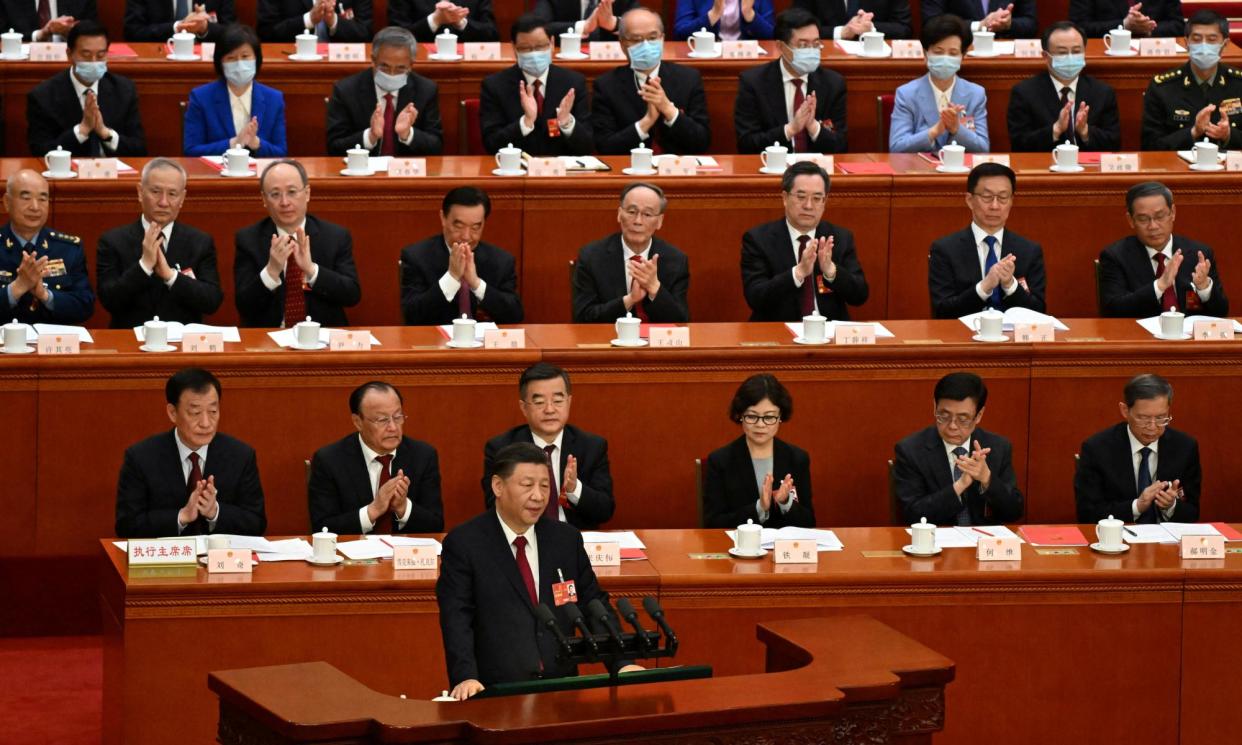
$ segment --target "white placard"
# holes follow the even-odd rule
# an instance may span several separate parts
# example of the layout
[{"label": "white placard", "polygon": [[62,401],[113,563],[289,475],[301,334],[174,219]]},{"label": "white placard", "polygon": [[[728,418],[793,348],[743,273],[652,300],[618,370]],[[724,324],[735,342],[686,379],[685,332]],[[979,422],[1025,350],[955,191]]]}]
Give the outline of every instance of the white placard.
[{"label": "white placard", "polygon": [[180,538],[142,539],[129,539],[126,548],[129,566],[138,566],[195,565],[197,560],[195,536]]},{"label": "white placard", "polygon": [[1136,173],[1139,169],[1139,162],[1137,153],[1102,153],[1100,157],[1101,173]]},{"label": "white placard", "polygon": [[37,338],[37,352],[41,355],[55,355],[80,354],[80,337],[75,334],[40,334]]},{"label": "white placard", "polygon": [[893,52],[892,57],[896,59],[911,59],[924,57],[924,51],[920,41],[916,40],[905,40],[895,39],[890,42]]},{"label": "white placard", "polygon": [[621,47],[620,42],[612,41],[590,41],[588,47],[588,55],[590,60],[601,60],[608,61],[623,60],[627,57]]},{"label": "white placard", "polygon": [[78,174],[81,179],[116,179],[118,172],[117,158],[93,158],[91,159],[82,159],[78,161]]},{"label": "white placard", "polygon": [[685,348],[690,346],[689,328],[684,326],[676,327],[649,327],[649,338],[650,346],[654,348]]},{"label": "white placard", "polygon": [[494,329],[485,331],[483,337],[484,349],[518,349],[525,348],[525,329]]},{"label": "white placard", "polygon": [[773,558],[775,564],[818,564],[818,547],[816,541],[803,539],[793,540],[779,540],[774,541]]},{"label": "white placard", "polygon": [[206,332],[202,333],[186,333],[182,335],[181,348],[183,353],[218,353],[224,351],[224,345],[223,334],[216,332]]},{"label": "white placard", "polygon": [[328,62],[365,62],[367,58],[366,49],[366,45],[362,43],[328,43]]},{"label": "white placard", "polygon": [[402,158],[392,157],[389,161],[387,171],[389,177],[409,178],[414,177],[424,177],[427,175],[425,158]]},{"label": "white placard", "polygon": [[584,544],[589,559],[592,566],[620,566],[621,560],[619,543],[613,542],[589,542]]},{"label": "white placard", "polygon": [[496,61],[501,59],[501,46],[500,42],[464,42],[463,49],[464,60],[469,61]]}]

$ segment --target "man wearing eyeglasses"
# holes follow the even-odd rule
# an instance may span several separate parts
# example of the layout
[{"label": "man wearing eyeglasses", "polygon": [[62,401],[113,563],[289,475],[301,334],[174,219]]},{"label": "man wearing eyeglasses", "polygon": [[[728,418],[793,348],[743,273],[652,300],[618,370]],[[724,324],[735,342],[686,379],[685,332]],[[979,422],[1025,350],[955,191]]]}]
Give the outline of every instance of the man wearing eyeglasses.
[{"label": "man wearing eyeglasses", "polygon": [[653,184],[635,181],[623,189],[617,216],[620,231],[585,246],[580,250],[573,279],[574,299],[574,321],[580,323],[612,323],[628,313],[644,321],[659,323],[683,323],[689,321],[688,294],[690,278],[688,257],[677,248],[654,236],[662,225],[667,203],[663,190]]},{"label": "man wearing eyeglasses", "polygon": [[1140,374],[1125,385],[1119,411],[1124,421],[1091,436],[1081,444],[1074,482],[1078,521],[1091,524],[1108,517],[1139,523],[1196,522],[1200,519],[1199,505],[1201,474],[1197,441],[1187,434],[1170,428],[1173,390],[1168,380],[1153,374]]},{"label": "man wearing eyeglasses", "polygon": [[1229,316],[1229,304],[1217,270],[1212,249],[1206,245],[1172,233],[1176,212],[1172,193],[1163,183],[1151,181],[1137,184],[1129,189],[1126,196],[1127,218],[1134,233],[1106,247],[1099,255],[1100,300],[1104,317],[1146,318],[1172,309],[1219,317]]},{"label": "man wearing eyeglasses", "polygon": [[1021,519],[1024,507],[1023,496],[1017,486],[1012,464],[1012,446],[1005,437],[979,429],[987,401],[987,387],[979,376],[968,372],[955,372],[940,378],[934,389],[934,425],[908,436],[896,445],[893,472],[894,487],[904,523],[914,523],[925,517],[930,524],[962,526],[1000,524]]},{"label": "man wearing eyeglasses", "polygon": [[1016,176],[1008,166],[989,162],[974,167],[968,176],[966,202],[972,213],[972,222],[969,228],[936,240],[930,247],[928,276],[933,318],[957,318],[990,308],[1003,311],[1017,306],[1045,313],[1045,269],[1040,245],[1005,229],[1016,190]]},{"label": "man wearing eyeglasses", "polygon": [[349,398],[351,418],[357,432],[318,450],[313,456],[307,488],[311,533],[325,529],[333,533],[349,535],[440,532],[444,528],[440,477],[437,453],[433,446],[403,435],[403,397],[395,387],[383,381],[370,381],[354,389]]},{"label": "man wearing eyeglasses", "polygon": [[846,151],[846,81],[839,73],[819,67],[822,47],[818,22],[808,11],[796,8],[780,13],[775,27],[780,58],[744,71],[740,77],[734,112],[738,151],[742,153],[758,153],[778,142],[793,152],[833,153]]},{"label": "man wearing eyeglasses", "polygon": [[818,164],[799,161],[785,170],[781,185],[785,218],[752,228],[742,237],[741,270],[745,298],[751,310],[750,321],[797,321],[815,312],[832,320],[850,320],[848,305],[862,305],[868,299],[869,289],[855,249],[852,231],[822,219],[830,184],[829,176]]},{"label": "man wearing eyeglasses", "polygon": [[551,495],[544,512],[546,518],[569,523],[582,530],[591,530],[608,521],[614,513],[615,503],[608,459],[606,439],[568,424],[572,395],[570,378],[563,369],[541,362],[525,370],[519,380],[519,407],[527,422],[492,438],[485,445],[482,485],[486,510],[492,509],[495,499],[492,482],[497,454],[507,446],[518,442],[533,443],[546,453],[552,474]]},{"label": "man wearing eyeglasses", "polygon": [[234,269],[235,299],[242,325],[249,327],[290,327],[308,317],[326,326],[348,326],[345,308],[355,306],[362,297],[352,251],[352,237],[347,229],[307,214],[311,188],[305,168],[296,159],[275,160],[264,168],[259,180],[260,192],[269,217],[236,232]]}]

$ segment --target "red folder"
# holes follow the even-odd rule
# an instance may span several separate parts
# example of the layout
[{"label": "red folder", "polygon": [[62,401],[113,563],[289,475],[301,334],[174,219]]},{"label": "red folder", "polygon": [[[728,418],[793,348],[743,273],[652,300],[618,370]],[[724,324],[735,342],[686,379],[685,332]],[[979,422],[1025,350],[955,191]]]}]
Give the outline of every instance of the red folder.
[{"label": "red folder", "polygon": [[127,58],[137,57],[138,53],[128,44],[117,42],[112,42],[108,48],[108,57]]},{"label": "red folder", "polygon": [[844,174],[854,174],[891,175],[895,173],[892,167],[886,162],[842,162],[838,161],[836,164]]},{"label": "red folder", "polygon": [[1088,546],[1088,541],[1077,527],[1072,525],[1027,525],[1020,527],[1018,532],[1027,542],[1034,546]]},{"label": "red folder", "polygon": [[1226,541],[1242,541],[1242,533],[1226,523],[1220,522],[1208,523],[1216,528],[1221,535],[1225,537]]}]

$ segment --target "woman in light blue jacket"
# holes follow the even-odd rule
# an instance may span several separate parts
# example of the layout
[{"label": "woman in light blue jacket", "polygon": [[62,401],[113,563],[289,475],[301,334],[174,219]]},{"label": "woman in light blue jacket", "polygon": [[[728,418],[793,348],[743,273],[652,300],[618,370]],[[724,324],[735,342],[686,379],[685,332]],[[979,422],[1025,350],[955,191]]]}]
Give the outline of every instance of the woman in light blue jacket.
[{"label": "woman in light blue jacket", "polygon": [[923,27],[921,36],[929,73],[897,88],[890,127],[889,148],[891,152],[936,152],[945,145],[955,141],[969,152],[988,152],[990,148],[987,125],[987,100],[984,88],[957,76],[963,55],[972,43],[970,27],[955,15],[942,15],[928,21]]}]

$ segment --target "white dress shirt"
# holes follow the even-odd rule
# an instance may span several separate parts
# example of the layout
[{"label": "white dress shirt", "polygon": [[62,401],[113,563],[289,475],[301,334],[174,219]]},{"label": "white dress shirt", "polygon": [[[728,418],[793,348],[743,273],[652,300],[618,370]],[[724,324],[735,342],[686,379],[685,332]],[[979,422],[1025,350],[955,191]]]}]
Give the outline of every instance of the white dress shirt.
[{"label": "white dress shirt", "polygon": [[1076,77],[1072,80],[1064,83],[1059,80],[1050,74],[1049,78],[1053,86],[1058,100],[1060,99],[1062,87],[1070,87],[1069,101],[1076,102],[1076,88],[1080,77]]},{"label": "white dress shirt", "polygon": [[[790,130],[795,114],[794,103],[795,87],[792,81],[799,80],[802,84],[803,97],[810,96],[809,82],[806,76],[798,76],[793,74],[782,59],[780,67],[782,79],[787,119],[788,123],[784,129],[785,138],[792,140]],[[811,140],[818,138],[822,124],[812,116],[806,127],[806,133]]]},{"label": "white dress shirt", "polygon": [[[44,35],[41,28],[33,31],[30,38],[34,42],[63,41],[64,39],[58,35]],[[49,19],[54,19],[59,17],[58,8],[58,0],[47,0],[49,8]],[[37,12],[41,0],[28,0],[34,5]]]},{"label": "white dress shirt", "polygon": [[[71,70],[69,76],[79,103],[84,111],[86,105],[85,94],[88,89],[95,95],[97,103],[99,99],[98,80],[90,86],[83,84]],[[115,152],[119,144],[119,134],[116,130],[109,128],[110,137],[102,142],[106,150]],[[77,124],[72,130],[75,137],[79,143],[85,143],[91,134],[82,135]]]},{"label": "white dress shirt", "polygon": [[[446,271],[439,280],[438,284],[447,302],[454,302],[462,284],[462,280],[453,278],[449,270]],[[484,298],[487,287],[485,280],[479,276],[479,286],[471,291],[471,292],[480,304]],[[449,252],[451,261],[452,249],[445,240],[445,249]]]},{"label": "white dress shirt", "polygon": [[[162,228],[161,232],[164,238],[163,247],[163,251],[166,256],[168,245],[171,239],[171,234],[174,223],[170,222]],[[163,282],[167,287],[171,288],[179,275],[180,271],[179,264],[174,270],[171,277]],[[154,265],[148,266],[144,259],[140,258],[139,263],[140,267],[147,276],[152,276],[154,269]],[[149,228],[151,224],[144,214],[140,219],[144,234]]]},{"label": "white dress shirt", "polygon": [[[1147,447],[1151,451],[1148,457],[1148,468],[1152,483],[1156,482],[1155,474],[1157,473],[1159,439],[1148,445],[1144,445],[1136,438],[1128,426],[1126,430],[1131,449],[1135,488],[1137,489],[1139,471],[1142,460],[1141,449]],[[1171,520],[1177,505],[1176,499],[1169,508],[1160,511],[1164,520]],[[1138,498],[1132,500],[1132,521],[1137,521],[1141,514],[1138,507]]]},{"label": "white dress shirt", "polygon": [[533,526],[521,534],[514,532],[500,516],[497,510],[496,515],[508,545],[509,551],[516,561],[517,555],[513,542],[519,535],[523,535],[528,540],[525,548],[526,558],[531,570],[534,583],[537,601],[540,595],[540,577],[537,534]]},{"label": "white dress shirt", "polygon": [[[262,283],[269,291],[274,291],[281,286],[282,281],[280,276],[273,277],[269,273],[266,263],[259,273],[259,276]],[[308,287],[313,287],[318,275],[319,268],[317,264],[313,264],[311,273],[305,273],[304,280]],[[278,236],[283,237],[296,234],[296,231],[288,231],[278,225],[276,231]],[[305,217],[297,228],[305,230]],[[291,255],[286,262],[295,260]]]},{"label": "white dress shirt", "polygon": [[[365,149],[370,150],[375,147],[376,141],[372,138],[369,125],[364,131],[361,145]],[[412,143],[415,128],[412,123],[409,131],[404,138],[398,138],[399,143],[408,146]],[[384,102],[385,96],[391,94],[375,84],[374,88],[377,102]],[[393,99],[393,107],[396,108],[399,104],[399,100],[400,90],[391,92]],[[400,115],[401,110],[397,108],[394,114],[394,118]],[[414,74],[411,69],[410,74]]]},{"label": "white dress shirt", "polygon": [[[801,288],[805,281],[813,281],[813,273],[800,281],[797,276],[797,266],[801,259],[799,238],[804,235],[808,235],[813,242],[816,238],[814,230],[804,233],[800,231],[787,221],[786,222],[787,228],[789,232],[795,264],[791,271],[794,283],[796,287]],[[818,304],[817,293],[813,291],[812,295],[814,312],[818,314]]]},{"label": "white dress shirt", "polygon": [[[557,485],[563,489],[563,482],[561,476],[561,460],[562,450],[561,445],[565,430],[561,430],[553,441],[546,441],[532,431],[531,433],[534,444],[546,452],[546,447],[550,445],[554,447],[551,457],[552,469]],[[570,504],[576,506],[581,498],[582,488],[582,479],[576,479],[575,486],[572,491],[566,490],[565,495]],[[566,522],[566,516],[563,507],[559,506],[559,495],[550,495],[550,498],[558,501],[558,520]]]},{"label": "white dress shirt", "polygon": [[230,147],[237,141],[237,137],[244,130],[251,120],[253,84],[250,84],[240,96],[234,94],[231,86],[227,86],[231,113],[236,135],[230,142]]},{"label": "white dress shirt", "polygon": [[[303,16],[303,23],[304,27],[308,33],[314,33],[317,24],[312,21],[312,11],[307,11]],[[334,35],[340,19],[341,8],[338,3],[338,8],[337,13],[333,15],[333,21],[328,27],[329,35]]]},{"label": "white dress shirt", "polygon": [[[987,258],[990,250],[984,240],[989,235],[993,236],[996,240],[995,252],[998,263],[1002,256],[1004,227],[993,233],[989,233],[972,221],[971,228],[976,244],[981,273],[981,277],[986,277],[987,272],[986,268]],[[1001,287],[1004,296],[1012,295],[1018,287],[1016,275],[1008,284]],[[975,286],[976,294],[983,300],[988,300],[992,293],[982,290],[982,278]]]},{"label": "white dress shirt", "polygon": [[[434,11],[427,16],[427,22],[433,34],[437,33],[441,27],[439,23],[435,19],[435,13]],[[468,16],[457,23],[452,25],[452,28],[458,31],[464,30],[469,22]]]},{"label": "white dress shirt", "polygon": [[[534,82],[539,81],[541,94],[547,97],[547,84],[548,70],[543,75],[536,77],[522,72],[529,92],[534,96]],[[531,127],[527,127],[524,116],[519,117],[519,128],[523,137],[528,136],[539,124],[539,118],[544,113],[541,111],[536,114],[536,119]],[[571,112],[568,126],[558,127],[564,136],[572,136],[576,121]],[[560,102],[557,102],[558,107]]]},{"label": "white dress shirt", "polygon": [[[181,440],[179,432],[174,429],[174,436],[180,460],[184,483],[188,483],[192,467],[190,460],[190,453],[198,453],[200,474],[205,474],[206,461],[209,445],[204,445],[197,449],[192,449]],[[216,514],[211,518],[207,520],[209,530],[214,530],[222,510],[222,505],[217,499],[216,506]],[[178,535],[184,531],[186,524],[182,524],[178,518]]]},{"label": "white dress shirt", "polygon": [[[1145,245],[1152,268],[1158,279],[1160,275],[1157,267],[1156,254],[1163,254],[1165,258],[1166,267],[1173,257],[1173,239],[1171,234],[1164,247],[1158,251]],[[1201,290],[1192,285],[1201,302],[1206,302],[1210,298],[1213,287],[1213,281],[1209,276],[1207,288]],[[1153,282],[1153,288],[1157,300],[1161,299],[1163,295],[1156,282]],[[1183,254],[1183,261],[1197,262],[1197,256],[1190,256]],[[1182,302],[1182,298],[1175,298],[1178,303]]]},{"label": "white dress shirt", "polygon": [[955,74],[948,88],[942,91],[928,75],[928,82],[934,95],[938,111],[949,107],[952,103],[952,97],[958,77]]},{"label": "white dress shirt", "polygon": [[[371,449],[359,434],[359,441],[368,473],[371,492],[373,498],[379,487],[379,479],[384,466],[377,460],[382,454]],[[412,504],[407,496],[402,512],[396,515],[396,529],[403,529],[412,511]],[[366,505],[359,509],[359,517],[362,533],[370,533],[374,528],[374,524],[369,517]],[[390,462],[390,475],[392,475]]]},{"label": "white dress shirt", "polygon": [[[646,82],[649,77],[659,77],[660,66],[658,65],[651,70],[644,72],[634,72],[636,87],[639,91]],[[649,133],[642,130],[639,122],[635,122],[635,127],[641,142],[645,142],[649,137]],[[680,113],[680,109],[675,108],[673,115],[669,118],[665,119],[665,124],[670,127],[674,124]]]},{"label": "white dress shirt", "polygon": [[642,251],[635,252],[622,237],[623,255],[623,268],[625,276],[625,286],[627,295],[631,287],[633,280],[631,269],[632,269],[632,257],[637,256],[641,256],[643,260],[649,260],[652,241],[650,238]]}]

